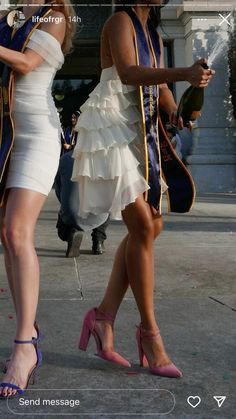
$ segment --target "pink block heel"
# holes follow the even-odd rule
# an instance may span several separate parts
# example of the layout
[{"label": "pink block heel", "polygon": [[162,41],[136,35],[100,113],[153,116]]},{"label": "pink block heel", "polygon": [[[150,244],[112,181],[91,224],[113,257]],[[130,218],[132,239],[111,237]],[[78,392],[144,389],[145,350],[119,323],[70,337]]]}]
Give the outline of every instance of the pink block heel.
[{"label": "pink block heel", "polygon": [[162,366],[151,366],[148,361],[144,352],[142,344],[142,340],[145,339],[158,339],[159,336],[160,338],[160,333],[158,329],[155,330],[155,331],[143,329],[141,325],[137,327],[136,338],[138,347],[140,363],[140,366],[145,367],[149,366],[149,369],[152,374],[165,377],[174,378],[179,378],[183,375],[181,371],[172,363]]},{"label": "pink block heel", "polygon": [[148,367],[149,365],[146,357],[142,349],[141,342],[141,336],[140,327],[137,327],[136,337],[138,346],[139,358],[140,362],[140,366],[143,367]]},{"label": "pink block heel", "polygon": [[95,340],[97,348],[97,356],[103,359],[125,367],[131,367],[131,364],[117,352],[109,350],[103,350],[102,346],[102,342],[95,328],[96,326],[96,321],[108,321],[114,324],[114,318],[110,315],[102,312],[96,308],[92,308],[94,309],[89,310],[86,315],[84,319],[82,331],[80,336],[79,345],[78,344],[79,349],[86,351],[89,341],[91,334],[92,334]]},{"label": "pink block heel", "polygon": [[85,322],[84,320],[84,322],[80,338],[79,345],[79,349],[86,351],[89,341],[91,335],[91,331]]}]

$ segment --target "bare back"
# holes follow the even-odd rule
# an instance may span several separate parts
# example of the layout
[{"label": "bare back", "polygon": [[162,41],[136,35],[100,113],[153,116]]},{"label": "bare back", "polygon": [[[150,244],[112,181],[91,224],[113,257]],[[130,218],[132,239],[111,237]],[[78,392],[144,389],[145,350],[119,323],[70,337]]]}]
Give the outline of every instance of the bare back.
[{"label": "bare back", "polygon": [[[125,11],[116,13],[111,17],[107,20],[104,26],[101,37],[101,63],[102,69],[110,67],[113,65],[115,65],[119,74],[120,74],[128,67],[136,65],[136,59],[135,44],[133,28],[132,22],[130,18]],[[150,45],[149,44],[150,56],[152,59],[152,65],[154,68],[154,58],[151,51]],[[144,28],[144,32],[146,32],[147,39],[148,41],[148,35]],[[162,41],[161,43],[161,51],[162,49]]]},{"label": "bare back", "polygon": [[123,12],[118,12],[108,19],[105,24],[102,32],[101,39],[101,63],[102,69],[110,67],[115,64],[119,73],[119,67],[125,65],[135,65],[136,61],[134,41],[134,35],[131,21],[127,13]]}]

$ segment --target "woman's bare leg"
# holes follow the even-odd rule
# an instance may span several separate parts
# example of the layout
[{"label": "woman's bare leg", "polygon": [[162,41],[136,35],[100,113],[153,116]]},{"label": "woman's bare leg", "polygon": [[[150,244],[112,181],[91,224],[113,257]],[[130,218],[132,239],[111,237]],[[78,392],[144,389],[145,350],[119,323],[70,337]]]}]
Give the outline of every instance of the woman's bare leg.
[{"label": "woman's bare leg", "polygon": [[[129,285],[128,277],[127,275],[125,257],[127,241],[128,241],[128,234],[122,241],[117,249],[110,278],[103,300],[99,306],[99,310],[105,313],[108,313],[114,317],[115,317]],[[101,337],[103,344],[103,350],[113,350],[113,330],[111,322],[107,321],[97,321],[96,327],[100,337]]]},{"label": "woman's bare leg", "polygon": [[99,307],[100,310],[108,313],[115,317],[117,313],[119,307],[128,288],[129,284],[126,267],[125,256],[127,243],[128,239],[128,234],[122,241],[117,249],[110,278],[106,291],[105,295]]},{"label": "woman's bare leg", "polygon": [[[125,294],[129,286],[129,282],[126,265],[126,251],[127,243],[129,238],[129,234],[127,234],[120,244],[116,252],[116,253],[112,270],[108,285],[103,299],[99,307],[100,310],[108,313],[115,317]],[[161,216],[157,214],[156,216],[153,216],[153,222],[154,240],[160,234],[162,227],[162,220]]]},{"label": "woman's bare leg", "polygon": [[[39,268],[38,261],[34,246],[34,235],[35,225],[41,209],[45,201],[46,196],[36,192],[18,188],[12,188],[9,193],[6,207],[4,223],[4,233],[6,241],[4,245],[8,249],[14,280],[13,291],[15,298],[17,317],[17,322],[16,339],[21,340],[31,340],[38,299],[39,283]],[[27,344],[23,345],[14,345],[11,360],[9,363],[7,372],[4,378],[4,382],[15,383],[21,387],[25,386],[29,372],[36,362],[36,354],[33,345]],[[9,395],[14,394],[16,391],[9,388],[0,389],[0,394]]]},{"label": "woman's bare leg", "polygon": [[[129,282],[131,286],[140,314],[142,327],[147,330],[154,330],[158,329],[154,312],[154,267],[153,244],[155,237],[162,231],[162,218],[157,214],[155,217],[150,207],[141,197],[137,199],[135,203],[127,207],[124,212],[123,217],[129,231],[129,239],[126,248],[126,264]],[[143,340],[142,345],[150,365],[164,366],[164,365],[172,363],[166,353],[163,342],[159,335],[158,339],[151,339]]]},{"label": "woman's bare leg", "polygon": [[[155,216],[148,203],[147,205],[141,196],[135,203],[128,206],[123,212],[124,220],[128,228],[129,232],[118,248],[115,259],[112,272],[105,295],[99,307],[103,312],[115,315],[129,285],[131,285],[140,313],[141,320],[143,328],[150,330],[154,330],[158,327],[155,319],[153,295],[154,295],[154,272],[153,249],[153,242],[160,233],[163,225],[162,218],[158,213]],[[143,340],[143,347],[151,365],[165,365],[171,362],[166,353],[162,339],[160,337],[156,340]],[[103,342],[103,348],[109,350],[113,350],[113,333],[111,323],[102,321],[97,323],[98,330]]]},{"label": "woman's bare leg", "polygon": [[14,277],[13,275],[11,261],[7,246],[6,245],[6,237],[4,221],[5,211],[5,207],[1,208],[0,209],[0,224],[1,240],[3,248],[4,258],[5,270],[6,270],[8,282],[12,297],[14,305],[14,306],[16,312],[16,307],[14,291]]},{"label": "woman's bare leg", "polygon": [[[17,314],[16,302],[15,293],[15,284],[14,273],[12,267],[10,254],[8,250],[6,234],[5,221],[4,222],[5,212],[5,208],[0,208],[0,233],[4,256],[4,262],[9,286],[16,314]],[[37,332],[34,326],[32,332],[32,337],[37,337]]]},{"label": "woman's bare leg", "polygon": [[[130,217],[133,223],[132,229],[137,233],[133,236],[129,233],[122,242],[119,247],[116,254],[112,272],[105,295],[99,307],[101,311],[111,314],[115,316],[118,309],[127,289],[130,284],[134,283],[132,288],[140,311],[142,324],[149,329],[156,329],[157,327],[154,314],[153,297],[154,280],[153,267],[153,242],[160,233],[162,229],[162,218],[158,213],[154,215],[150,208],[141,197],[135,203],[128,207],[130,214],[126,214],[128,224]],[[98,322],[98,329],[103,341],[103,347],[107,350],[113,350],[113,333],[111,323],[102,321],[104,322]],[[158,348],[155,343],[151,345],[149,359],[153,358],[152,353],[154,350],[154,363],[158,352],[158,361],[163,365],[169,362],[169,358],[165,354],[163,345],[159,338]],[[145,228],[150,230],[147,237],[142,244],[137,236],[142,235],[142,230],[145,234]],[[133,215],[133,211],[138,212],[138,220]],[[143,245],[145,255],[146,263],[143,259]],[[146,250],[146,240],[148,240],[149,246]],[[131,281],[129,280],[128,271],[131,273]],[[126,260],[127,257],[131,257],[131,259]],[[141,270],[139,263],[141,261]],[[132,278],[138,278],[133,281]],[[142,223],[146,223],[145,227]]]},{"label": "woman's bare leg", "polygon": [[144,201],[143,197],[139,197],[134,203],[129,205],[123,212],[123,217],[129,232],[126,248],[126,265],[129,282],[133,292],[140,313],[142,325],[146,329],[154,329],[157,327],[154,314],[153,294],[154,292],[154,262],[153,253],[154,231],[153,216],[149,205]]}]

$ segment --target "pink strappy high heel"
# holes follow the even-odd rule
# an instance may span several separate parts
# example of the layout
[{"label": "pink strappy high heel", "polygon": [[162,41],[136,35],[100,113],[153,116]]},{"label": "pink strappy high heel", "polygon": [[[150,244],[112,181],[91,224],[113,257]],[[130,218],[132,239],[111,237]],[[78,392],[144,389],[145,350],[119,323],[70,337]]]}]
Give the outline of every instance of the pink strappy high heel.
[{"label": "pink strappy high heel", "polygon": [[142,344],[142,340],[145,339],[149,339],[153,340],[154,339],[158,339],[159,336],[160,338],[160,333],[159,329],[153,330],[147,330],[143,329],[141,325],[137,327],[136,337],[138,346],[140,362],[140,366],[144,367],[149,366],[149,369],[152,374],[171,378],[178,378],[182,376],[183,375],[181,371],[172,363],[162,366],[151,366],[148,361],[144,352]]},{"label": "pink strappy high heel", "polygon": [[114,351],[103,350],[102,343],[101,339],[96,330],[96,321],[109,321],[113,324],[115,319],[110,315],[102,312],[96,308],[94,308],[88,311],[84,319],[83,326],[78,347],[82,350],[86,351],[91,334],[94,336],[96,342],[97,348],[97,355],[103,359],[117,364],[122,366],[131,367],[130,362],[121,356],[121,355]]}]

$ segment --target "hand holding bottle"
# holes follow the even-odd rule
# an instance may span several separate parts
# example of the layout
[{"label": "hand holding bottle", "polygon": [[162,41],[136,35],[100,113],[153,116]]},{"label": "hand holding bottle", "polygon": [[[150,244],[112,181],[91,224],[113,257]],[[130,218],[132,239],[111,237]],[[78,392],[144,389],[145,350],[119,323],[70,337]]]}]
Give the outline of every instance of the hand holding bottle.
[{"label": "hand holding bottle", "polygon": [[188,71],[186,81],[187,81],[194,87],[198,87],[203,88],[208,86],[208,84],[212,78],[212,77],[215,73],[215,71],[208,68],[207,65],[207,60],[202,58],[194,63],[191,67],[188,68]]},{"label": "hand holding bottle", "polygon": [[[186,124],[184,122],[183,118],[178,114],[177,110],[175,111],[173,111],[169,116],[169,120],[170,126],[174,128],[176,131],[177,132],[178,130],[182,130]],[[192,121],[188,121],[187,127],[191,132],[194,126]]]},{"label": "hand holding bottle", "polygon": [[203,106],[204,100],[204,88],[208,86],[208,84],[212,77],[215,73],[215,71],[208,68],[207,64],[207,60],[201,59],[196,62],[188,69],[189,71],[187,81],[189,81],[191,85],[184,93],[181,98],[177,111],[177,116],[178,118],[182,117],[183,122],[184,126],[189,128],[191,130],[193,126],[192,122],[199,118],[201,115],[201,110]]}]

